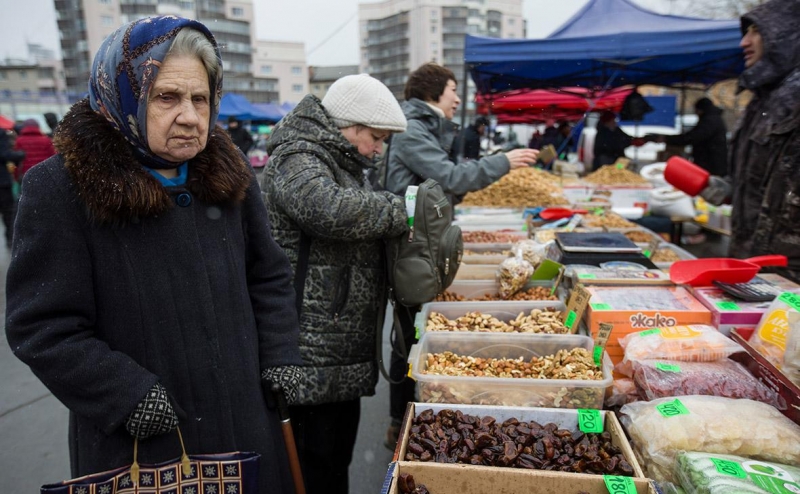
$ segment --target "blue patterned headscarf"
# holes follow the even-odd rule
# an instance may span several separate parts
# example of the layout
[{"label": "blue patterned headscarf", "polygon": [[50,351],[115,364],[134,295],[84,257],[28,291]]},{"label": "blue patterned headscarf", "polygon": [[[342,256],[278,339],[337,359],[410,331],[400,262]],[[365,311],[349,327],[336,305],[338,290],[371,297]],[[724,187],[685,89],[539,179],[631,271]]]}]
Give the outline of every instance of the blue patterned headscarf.
[{"label": "blue patterned headscarf", "polygon": [[151,152],[147,140],[147,103],[149,89],[157,77],[161,64],[179,31],[184,28],[192,28],[204,34],[215,48],[219,67],[216,80],[209,80],[209,89],[212,96],[209,129],[209,137],[214,128],[218,116],[222,82],[222,64],[219,49],[211,32],[202,24],[194,20],[168,15],[141,19],[122,26],[104,40],[94,59],[89,82],[89,99],[92,108],[103,116],[119,131],[151,168],[174,168],[180,165],[166,161]]}]

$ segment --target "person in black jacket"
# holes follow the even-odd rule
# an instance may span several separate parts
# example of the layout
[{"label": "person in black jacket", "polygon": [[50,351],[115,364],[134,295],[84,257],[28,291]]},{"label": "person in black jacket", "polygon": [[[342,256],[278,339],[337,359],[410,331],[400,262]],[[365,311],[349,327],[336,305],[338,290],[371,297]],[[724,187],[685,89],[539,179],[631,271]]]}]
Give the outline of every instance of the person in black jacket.
[{"label": "person in black jacket", "polygon": [[594,157],[592,170],[596,170],[605,165],[612,164],[616,162],[619,157],[625,157],[624,150],[631,145],[641,145],[640,139],[635,139],[626,133],[618,126],[615,113],[610,111],[604,111],[601,115],[596,127],[597,131],[594,144]]},{"label": "person in black jacket", "polygon": [[704,97],[695,102],[695,111],[699,118],[696,126],[688,132],[678,135],[647,135],[647,140],[681,146],[692,145],[692,155],[693,161],[713,175],[724,176],[727,172],[727,143],[726,136],[727,130],[722,117],[722,110],[714,105],[709,98]]},{"label": "person in black jacket", "polygon": [[478,116],[475,120],[473,124],[469,125],[460,135],[460,139],[463,139],[464,144],[463,153],[463,158],[466,160],[477,160],[481,158],[481,140],[489,123],[488,119],[484,116]]},{"label": "person in black jacket", "polygon": [[249,131],[243,127],[241,125],[238,119],[234,116],[230,116],[228,119],[228,131],[234,144],[246,155],[253,144],[253,139]]},{"label": "person in black jacket", "polygon": [[13,180],[6,166],[8,162],[14,163],[18,167],[26,155],[24,151],[13,149],[13,133],[0,128],[0,212],[5,228],[5,232],[6,246],[10,248],[12,239],[14,222],[16,214],[16,203],[12,190]]}]

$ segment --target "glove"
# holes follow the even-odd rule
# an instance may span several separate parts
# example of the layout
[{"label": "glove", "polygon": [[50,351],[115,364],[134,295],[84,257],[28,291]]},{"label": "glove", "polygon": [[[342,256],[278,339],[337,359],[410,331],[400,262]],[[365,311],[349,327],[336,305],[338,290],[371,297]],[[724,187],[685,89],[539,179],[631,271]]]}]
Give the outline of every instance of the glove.
[{"label": "glove", "polygon": [[713,175],[709,177],[708,185],[700,192],[700,196],[711,204],[720,205],[731,195],[731,185],[721,177]]},{"label": "glove", "polygon": [[129,415],[125,425],[126,430],[134,437],[143,440],[155,435],[167,433],[178,427],[178,417],[171,403],[165,388],[160,383],[156,383],[147,393],[143,399],[139,402],[133,412]]},{"label": "glove", "polygon": [[300,387],[303,380],[303,371],[299,366],[291,365],[283,366],[267,368],[262,371],[262,379],[278,383],[282,386],[288,405],[291,405],[297,402]]}]

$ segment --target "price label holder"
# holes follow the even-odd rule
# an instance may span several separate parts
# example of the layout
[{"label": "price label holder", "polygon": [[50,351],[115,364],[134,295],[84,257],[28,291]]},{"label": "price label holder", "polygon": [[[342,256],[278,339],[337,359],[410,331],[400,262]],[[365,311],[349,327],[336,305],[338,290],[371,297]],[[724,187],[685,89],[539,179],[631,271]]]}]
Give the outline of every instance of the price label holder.
[{"label": "price label holder", "polygon": [[566,269],[563,265],[560,269],[550,293],[551,296],[554,295],[559,286],[563,279],[564,274]]},{"label": "price label holder", "polygon": [[656,406],[656,410],[663,416],[667,418],[682,415],[688,415],[690,412],[683,404],[679,399],[675,399],[675,400],[662,403]]},{"label": "price label holder", "polygon": [[607,489],[610,494],[636,494],[637,492],[633,479],[631,477],[603,475],[603,479]]},{"label": "price label holder", "polygon": [[598,333],[594,343],[595,344],[593,354],[595,365],[602,368],[602,354],[613,329],[613,325],[608,323],[600,323]]},{"label": "price label holder", "polygon": [[598,410],[594,409],[578,409],[578,423],[580,431],[584,433],[602,433],[604,429],[603,418]]},{"label": "price label holder", "polygon": [[661,242],[660,239],[654,237],[648,244],[643,253],[647,258],[651,258],[656,253]]},{"label": "price label holder", "polygon": [[582,284],[578,284],[572,291],[569,297],[566,310],[561,314],[561,319],[564,324],[573,334],[577,332],[578,324],[582,317],[589,303],[591,295]]},{"label": "price label holder", "polygon": [[741,309],[735,302],[731,301],[720,301],[715,304],[718,309],[725,311],[740,311]]}]

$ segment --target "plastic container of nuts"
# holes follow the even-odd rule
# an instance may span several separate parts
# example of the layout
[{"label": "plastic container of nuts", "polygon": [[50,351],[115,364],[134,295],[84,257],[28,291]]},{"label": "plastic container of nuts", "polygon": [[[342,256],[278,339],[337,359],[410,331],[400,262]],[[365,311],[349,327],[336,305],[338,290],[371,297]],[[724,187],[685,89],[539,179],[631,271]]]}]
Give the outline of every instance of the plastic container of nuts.
[{"label": "plastic container of nuts", "polygon": [[[564,408],[602,408],[606,389],[613,383],[611,359],[604,354],[600,376],[590,357],[595,343],[590,337],[577,335],[555,335],[490,333],[484,334],[440,332],[425,332],[409,353],[410,374],[417,383],[421,401],[432,403],[455,403],[489,405]],[[508,363],[508,367],[520,367],[502,375],[520,375],[534,357],[544,359],[535,365],[543,365],[544,373],[569,378],[505,377],[489,377],[470,374],[469,366],[493,365],[493,359],[515,359],[515,363]],[[464,357],[468,363],[453,364],[453,375],[431,374],[442,367],[435,359],[439,357],[455,361],[454,355]]]},{"label": "plastic container of nuts", "polygon": [[[553,319],[558,319],[567,306],[560,300],[545,300],[543,301],[518,301],[500,302],[496,301],[454,302],[431,302],[423,305],[415,318],[415,327],[419,336],[427,331],[492,333],[501,333],[511,335],[540,334],[568,334],[567,328],[559,322],[553,323]],[[432,324],[431,314],[438,314],[452,321],[461,318],[477,320],[480,315],[492,317],[485,317],[473,324],[463,324],[447,327],[440,324],[441,329],[435,329],[436,324]],[[525,319],[525,323],[516,325],[516,330],[505,324],[518,318]]]}]

